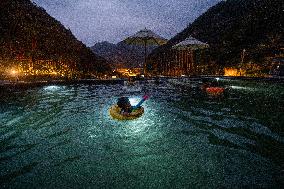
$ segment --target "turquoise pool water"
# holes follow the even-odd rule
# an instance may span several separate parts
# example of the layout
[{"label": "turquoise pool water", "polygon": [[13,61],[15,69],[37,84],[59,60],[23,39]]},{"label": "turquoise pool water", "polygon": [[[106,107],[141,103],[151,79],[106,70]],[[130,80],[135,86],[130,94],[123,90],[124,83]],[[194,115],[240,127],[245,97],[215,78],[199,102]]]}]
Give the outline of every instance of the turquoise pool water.
[{"label": "turquoise pool water", "polygon": [[[0,188],[245,188],[279,188],[283,182],[284,166],[283,162],[284,154],[284,115],[283,111],[284,99],[284,88],[281,84],[241,81],[224,80],[223,82],[229,89],[223,98],[211,98],[198,90],[191,88],[182,88],[166,83],[158,85],[152,84],[141,84],[138,88],[119,85],[85,85],[47,86],[24,90],[1,91],[0,120]],[[111,119],[108,113],[108,108],[115,103],[117,98],[123,95],[130,96],[135,102],[145,93],[150,94],[150,99],[144,103],[145,113],[141,118],[131,121],[118,121]]]}]

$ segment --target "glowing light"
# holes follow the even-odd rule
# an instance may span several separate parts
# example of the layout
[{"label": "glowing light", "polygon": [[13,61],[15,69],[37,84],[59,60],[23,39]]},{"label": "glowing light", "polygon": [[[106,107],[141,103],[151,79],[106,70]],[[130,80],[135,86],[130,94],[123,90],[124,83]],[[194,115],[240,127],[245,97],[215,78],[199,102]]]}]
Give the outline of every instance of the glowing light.
[{"label": "glowing light", "polygon": [[132,97],[134,98],[129,98],[130,103],[132,106],[137,105],[140,100],[139,98],[136,98]]},{"label": "glowing light", "polygon": [[18,72],[16,70],[12,69],[11,71],[11,75],[13,75],[13,76],[17,74]]},{"label": "glowing light", "polygon": [[44,87],[44,90],[49,91],[56,91],[60,89],[60,87],[58,86],[48,86]]},{"label": "glowing light", "polygon": [[246,89],[246,87],[235,86],[231,86],[232,89]]},{"label": "glowing light", "polygon": [[128,76],[137,76],[137,74],[133,73],[129,73]]},{"label": "glowing light", "polygon": [[214,78],[218,81],[221,79],[217,77],[218,78]]},{"label": "glowing light", "polygon": [[225,68],[224,71],[225,72],[224,76],[239,76],[244,73],[241,72],[243,71],[238,69],[232,68]]},{"label": "glowing light", "polygon": [[229,86],[233,89],[240,90],[254,91],[257,89],[249,87],[235,86]]},{"label": "glowing light", "polygon": [[112,76],[112,79],[116,79],[117,77],[116,76]]}]

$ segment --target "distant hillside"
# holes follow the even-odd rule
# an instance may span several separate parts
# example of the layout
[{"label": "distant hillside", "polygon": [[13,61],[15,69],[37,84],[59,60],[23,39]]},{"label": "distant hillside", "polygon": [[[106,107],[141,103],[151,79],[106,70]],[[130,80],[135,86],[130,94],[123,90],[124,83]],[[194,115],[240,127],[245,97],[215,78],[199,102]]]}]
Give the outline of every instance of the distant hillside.
[{"label": "distant hillside", "polygon": [[[115,68],[121,68],[119,67],[127,68],[142,67],[144,60],[144,46],[134,45],[130,45],[123,42],[120,42],[116,44],[113,44],[105,41],[105,42],[96,43],[95,45],[91,47],[92,51],[97,54],[103,57],[113,64],[111,65]],[[149,54],[158,46],[152,46],[148,45],[147,48],[147,54]]]},{"label": "distant hillside", "polygon": [[0,59],[21,59],[44,60],[61,61],[67,64],[72,64],[73,69],[78,69],[83,72],[92,71],[101,72],[108,71],[108,67],[105,60],[103,58],[96,55],[81,42],[74,37],[70,30],[65,28],[61,23],[46,13],[44,9],[36,5],[29,0],[0,0]]},{"label": "distant hillside", "polygon": [[216,62],[220,65],[235,65],[241,62],[241,52],[245,49],[245,55],[244,62],[264,63],[267,57],[272,57],[278,54],[280,49],[284,47],[283,33],[284,35],[284,1],[276,0],[225,0],[212,7],[181,32],[171,39],[166,45],[159,48],[153,52],[152,56],[159,52],[165,52],[175,44],[185,39],[190,36],[194,37],[210,45],[210,53],[212,61]]}]

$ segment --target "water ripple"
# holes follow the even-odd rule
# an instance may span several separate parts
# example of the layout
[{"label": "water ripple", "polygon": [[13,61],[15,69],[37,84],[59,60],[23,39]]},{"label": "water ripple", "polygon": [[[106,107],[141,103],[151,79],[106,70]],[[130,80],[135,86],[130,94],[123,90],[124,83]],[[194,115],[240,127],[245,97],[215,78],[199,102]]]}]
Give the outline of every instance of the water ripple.
[{"label": "water ripple", "polygon": [[[112,180],[122,186],[125,180],[135,186],[155,186],[163,188],[175,186],[179,188],[190,185],[202,188],[218,188],[234,186],[276,186],[278,182],[271,177],[280,178],[280,173],[283,168],[284,147],[283,128],[279,126],[283,119],[279,102],[284,100],[265,95],[267,91],[257,93],[257,97],[252,98],[253,91],[246,92],[244,88],[237,88],[229,90],[229,94],[217,99],[208,98],[196,90],[185,90],[169,85],[157,85],[151,83],[142,85],[136,90],[129,90],[121,85],[106,86],[102,85],[86,85],[50,86],[22,91],[6,95],[0,106],[0,165],[1,169],[0,178],[0,183],[19,186],[23,178],[29,183],[36,183],[35,186],[41,186],[40,183],[47,178],[61,186],[69,184],[64,178],[78,181],[82,187],[90,183],[98,182],[102,185]],[[123,95],[138,99],[145,94],[149,94],[151,98],[144,103],[145,113],[140,118],[130,121],[118,121],[111,118],[108,111],[109,107],[116,103],[117,98]],[[254,84],[253,89],[261,88],[258,84]]]}]

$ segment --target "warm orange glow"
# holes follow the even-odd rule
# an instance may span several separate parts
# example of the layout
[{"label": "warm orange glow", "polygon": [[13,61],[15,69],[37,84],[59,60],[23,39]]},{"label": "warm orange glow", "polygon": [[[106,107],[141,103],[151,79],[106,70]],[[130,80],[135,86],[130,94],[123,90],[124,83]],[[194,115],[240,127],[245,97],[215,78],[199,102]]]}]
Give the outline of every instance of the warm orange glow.
[{"label": "warm orange glow", "polygon": [[16,78],[20,80],[25,79],[30,77],[28,76],[40,76],[53,78],[66,77],[76,77],[80,75],[81,73],[80,71],[76,69],[77,67],[75,62],[53,61],[55,60],[39,60],[33,61],[30,59],[23,59],[19,60],[14,60],[13,62],[9,62],[6,64],[11,66],[2,65],[2,60],[0,63],[0,72],[4,75],[6,75],[12,78]]},{"label": "warm orange glow", "polygon": [[18,72],[14,69],[13,69],[10,71],[11,75],[15,76]]},{"label": "warm orange glow", "polygon": [[129,73],[128,76],[137,76],[137,74],[133,73]]},{"label": "warm orange glow", "polygon": [[119,68],[121,69],[116,69],[116,73],[117,72],[127,77],[136,76],[140,74],[142,69],[140,68],[134,68],[130,69],[126,68]]},{"label": "warm orange glow", "polygon": [[224,76],[241,76],[242,74],[242,70],[234,68],[225,68],[224,71]]}]

